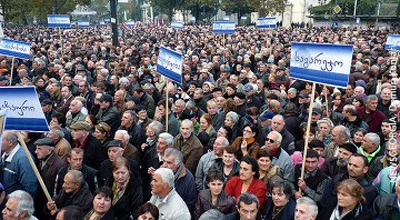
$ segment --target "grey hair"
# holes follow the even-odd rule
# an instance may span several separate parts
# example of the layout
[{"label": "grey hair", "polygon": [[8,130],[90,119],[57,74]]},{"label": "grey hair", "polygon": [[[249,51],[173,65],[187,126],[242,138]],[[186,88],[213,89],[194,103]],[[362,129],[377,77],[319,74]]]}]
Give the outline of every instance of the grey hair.
[{"label": "grey hair", "polygon": [[356,86],[354,89],[354,90],[358,88],[362,91],[363,94],[365,91],[364,87],[360,86]]},{"label": "grey hair", "polygon": [[229,145],[229,142],[227,138],[223,137],[217,137],[216,140],[219,139],[223,139],[223,146],[226,147]]},{"label": "grey hair", "polygon": [[171,169],[165,168],[159,168],[153,173],[155,174],[159,174],[163,182],[163,183],[167,183],[170,189],[174,188],[174,175]]},{"label": "grey hair", "polygon": [[181,103],[184,107],[186,105],[185,101],[181,99],[179,99],[174,102],[176,103]]},{"label": "grey hair", "polygon": [[234,123],[235,124],[237,124],[239,120],[239,117],[237,113],[232,111],[228,112],[226,115],[226,117],[230,117]]},{"label": "grey hair", "polygon": [[150,128],[155,134],[157,137],[161,132],[162,130],[163,132],[163,126],[161,122],[157,121],[155,121],[151,122],[148,126],[148,128]]},{"label": "grey hair", "polygon": [[52,126],[50,129],[54,135],[55,135],[60,138],[63,138],[64,136],[64,132],[63,132],[61,127],[59,126]]},{"label": "grey hair", "polygon": [[169,148],[165,150],[164,155],[165,157],[174,156],[175,156],[175,164],[179,164],[179,163],[183,162],[183,157],[182,152],[174,148]]},{"label": "grey hair", "polygon": [[123,77],[119,79],[119,84],[129,85],[127,84],[129,84],[129,79],[125,77]]},{"label": "grey hair", "polygon": [[259,205],[259,201],[257,197],[253,194],[249,192],[247,192],[242,194],[241,194],[238,199],[237,202],[237,206],[239,210],[240,208],[240,203],[242,202],[247,205],[252,205],[250,204],[255,203],[258,205],[256,206],[258,209]]},{"label": "grey hair", "polygon": [[186,103],[186,108],[190,108],[191,109],[195,107],[196,105],[194,101],[191,100]]},{"label": "grey hair", "polygon": [[83,108],[83,103],[79,100],[75,99],[70,103],[74,102],[77,103],[77,104],[80,110],[81,109]]},{"label": "grey hair", "polygon": [[378,97],[375,95],[368,95],[366,98],[366,102],[368,102],[372,100],[378,101]]},{"label": "grey hair", "polygon": [[311,215],[313,215],[317,216],[318,214],[318,207],[315,201],[308,197],[302,197],[296,200],[296,204],[303,204],[309,206],[310,209],[309,209],[311,213]]},{"label": "grey hair", "polygon": [[27,220],[31,219],[30,218],[33,214],[35,210],[34,207],[34,203],[33,199],[30,194],[22,190],[17,190],[9,194],[8,198],[11,199],[15,199],[19,200],[15,216],[16,217],[21,214],[21,212],[25,211],[27,212],[27,216],[23,219]]},{"label": "grey hair", "polygon": [[347,139],[348,141],[351,137],[351,134],[349,129],[346,127],[342,125],[339,125],[335,127],[336,129],[336,127],[340,128],[340,131],[339,136],[345,136]]},{"label": "grey hair", "polygon": [[129,140],[130,138],[129,133],[125,130],[117,130],[115,134],[115,135],[119,134],[123,136],[122,137],[125,139],[123,140]]},{"label": "grey hair", "polygon": [[70,173],[75,181],[80,184],[81,187],[83,185],[85,180],[81,171],[77,170],[69,170],[68,173]]},{"label": "grey hair", "polygon": [[277,136],[278,137],[277,142],[280,144],[282,141],[282,136],[279,132],[273,131],[271,131],[270,134],[273,134]]},{"label": "grey hair", "polygon": [[18,137],[16,133],[17,132],[11,131],[13,132],[7,132],[5,136],[5,138],[7,141],[11,141],[15,144],[19,143],[18,142]]},{"label": "grey hair", "polygon": [[161,133],[159,134],[159,138],[161,138],[165,140],[167,145],[168,146],[172,146],[174,143],[174,137],[170,134],[166,132]]},{"label": "grey hair", "polygon": [[200,216],[198,220],[216,220],[225,219],[225,215],[220,211],[216,209],[211,209],[205,212]]},{"label": "grey hair", "polygon": [[380,144],[380,138],[378,134],[371,132],[369,133],[368,133],[363,137],[368,137],[371,141],[371,142],[377,146],[381,145]]},{"label": "grey hair", "polygon": [[184,119],[181,123],[181,125],[185,123],[189,124],[190,127],[193,128],[193,122],[192,121],[188,119]]}]

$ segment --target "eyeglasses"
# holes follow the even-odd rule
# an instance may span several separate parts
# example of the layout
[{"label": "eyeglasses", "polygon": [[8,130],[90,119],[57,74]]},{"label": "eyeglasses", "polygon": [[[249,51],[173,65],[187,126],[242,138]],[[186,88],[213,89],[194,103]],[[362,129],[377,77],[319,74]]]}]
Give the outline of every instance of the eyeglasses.
[{"label": "eyeglasses", "polygon": [[275,143],[275,140],[267,138],[266,139],[266,143],[267,141],[272,144]]}]

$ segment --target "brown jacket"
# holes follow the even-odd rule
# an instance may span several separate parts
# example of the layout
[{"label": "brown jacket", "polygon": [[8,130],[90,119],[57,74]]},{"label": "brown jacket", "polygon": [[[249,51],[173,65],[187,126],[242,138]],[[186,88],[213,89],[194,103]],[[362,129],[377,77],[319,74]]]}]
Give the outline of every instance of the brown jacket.
[{"label": "brown jacket", "polygon": [[183,155],[184,161],[183,161],[186,168],[187,168],[192,172],[190,173],[195,173],[199,161],[203,153],[203,147],[201,143],[198,138],[194,135],[192,134],[186,142],[184,142],[182,134],[178,134],[175,138],[174,144],[174,148],[175,148],[181,151]]},{"label": "brown jacket", "polygon": [[[248,141],[247,149],[248,153],[248,156],[253,157],[251,158],[257,159],[257,155],[260,149],[260,145],[254,140],[255,141],[251,142]],[[241,136],[236,138],[232,145],[237,150],[236,153],[236,159],[240,161],[241,161],[242,157],[244,156],[241,150],[241,146],[243,139]]]},{"label": "brown jacket", "polygon": [[70,150],[71,150],[71,146],[69,142],[64,138],[62,138],[56,143],[54,151],[59,157],[65,161],[67,161],[67,157]]}]

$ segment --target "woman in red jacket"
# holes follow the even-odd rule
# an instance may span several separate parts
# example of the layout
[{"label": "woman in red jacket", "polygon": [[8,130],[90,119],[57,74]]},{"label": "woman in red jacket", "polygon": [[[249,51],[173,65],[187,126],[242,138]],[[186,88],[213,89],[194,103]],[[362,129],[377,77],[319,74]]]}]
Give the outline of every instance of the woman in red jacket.
[{"label": "woman in red jacket", "polygon": [[242,193],[249,192],[257,196],[260,203],[260,207],[263,207],[266,197],[267,188],[262,180],[258,179],[259,175],[259,168],[256,160],[246,155],[241,161],[240,166],[239,176],[232,177],[227,183],[225,190],[226,193],[237,199]]}]

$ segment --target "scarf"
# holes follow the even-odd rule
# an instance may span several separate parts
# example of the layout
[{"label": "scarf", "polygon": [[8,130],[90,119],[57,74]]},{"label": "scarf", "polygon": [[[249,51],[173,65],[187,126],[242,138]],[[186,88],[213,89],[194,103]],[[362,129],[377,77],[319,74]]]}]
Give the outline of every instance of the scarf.
[{"label": "scarf", "polygon": [[360,202],[354,209],[346,212],[340,213],[341,208],[337,205],[335,209],[333,211],[331,217],[330,215],[330,220],[340,220],[344,218],[347,215],[352,213],[353,217],[352,215],[353,218],[359,216],[359,215],[362,210],[362,206]]},{"label": "scarf", "polygon": [[118,182],[114,181],[113,184],[112,189],[114,197],[112,203],[112,205],[115,205],[122,196],[123,196],[126,189],[127,184],[129,181],[128,179],[128,182],[123,184],[119,184]]}]

